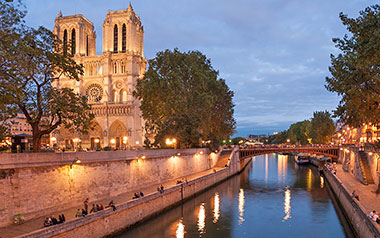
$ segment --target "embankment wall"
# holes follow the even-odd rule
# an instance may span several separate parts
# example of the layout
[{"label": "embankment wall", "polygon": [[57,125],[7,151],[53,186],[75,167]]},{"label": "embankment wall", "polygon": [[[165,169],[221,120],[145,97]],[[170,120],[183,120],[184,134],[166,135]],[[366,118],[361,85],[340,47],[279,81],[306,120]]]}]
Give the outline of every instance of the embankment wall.
[{"label": "embankment wall", "polygon": [[228,166],[223,169],[188,182],[188,183],[179,185],[166,189],[163,194],[158,193],[149,194],[144,197],[137,200],[133,200],[117,206],[118,208],[114,213],[111,208],[87,216],[83,218],[72,220],[58,226],[45,228],[17,238],[32,238],[37,237],[41,238],[48,237],[72,238],[79,237],[87,237],[96,238],[106,236],[122,230],[132,225],[142,221],[179,203],[184,199],[189,198],[204,190],[217,184],[242,171],[251,159],[240,161],[238,152],[231,153]]},{"label": "embankment wall", "polygon": [[96,200],[113,197],[123,193],[182,177],[212,168],[217,162],[218,154],[210,153],[205,149],[190,149],[186,150],[149,150],[127,151],[97,152],[60,153],[0,154],[0,227],[11,224],[15,214],[23,214],[26,220],[46,215],[56,211],[82,205],[85,199]]}]

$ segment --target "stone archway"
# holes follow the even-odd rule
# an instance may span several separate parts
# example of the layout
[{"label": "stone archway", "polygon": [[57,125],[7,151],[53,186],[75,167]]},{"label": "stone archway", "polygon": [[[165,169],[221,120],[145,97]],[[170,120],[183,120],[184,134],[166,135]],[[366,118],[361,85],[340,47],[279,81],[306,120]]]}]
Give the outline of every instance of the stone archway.
[{"label": "stone archway", "polygon": [[110,142],[111,147],[118,149],[125,148],[126,142],[125,137],[127,137],[127,130],[125,126],[121,121],[117,120],[113,122],[109,130]]}]

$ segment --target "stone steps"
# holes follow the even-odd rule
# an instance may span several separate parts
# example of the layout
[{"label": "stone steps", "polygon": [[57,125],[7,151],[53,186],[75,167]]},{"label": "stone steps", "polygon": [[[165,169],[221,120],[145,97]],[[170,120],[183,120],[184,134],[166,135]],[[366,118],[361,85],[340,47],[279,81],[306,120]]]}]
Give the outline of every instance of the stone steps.
[{"label": "stone steps", "polygon": [[374,184],[374,181],[371,172],[368,162],[367,155],[364,151],[359,151],[359,158],[360,166],[362,171],[364,182],[367,184]]}]

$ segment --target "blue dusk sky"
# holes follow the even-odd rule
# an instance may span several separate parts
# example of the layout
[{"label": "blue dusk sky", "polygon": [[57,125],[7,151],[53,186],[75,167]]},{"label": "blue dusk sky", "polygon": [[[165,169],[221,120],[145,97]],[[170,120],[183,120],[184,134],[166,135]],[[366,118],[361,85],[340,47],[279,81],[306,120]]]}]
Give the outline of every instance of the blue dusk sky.
[{"label": "blue dusk sky", "polygon": [[[343,12],[351,17],[357,17],[360,10],[378,2],[373,0],[240,0],[229,1],[221,0],[133,0],[132,6],[141,19],[145,30],[144,41],[145,58],[152,59],[158,51],[177,48],[183,51],[198,50],[210,58],[213,66],[234,92],[235,112],[234,116],[237,122],[237,136],[244,136],[251,134],[269,134],[287,129],[291,123],[311,118],[314,111],[334,110],[340,98],[324,89],[325,77],[329,75],[330,53],[338,54],[331,39],[335,37],[341,37],[347,32],[339,18],[339,13]],[[107,11],[127,9],[129,1],[123,0],[67,0],[63,1],[47,0],[24,0],[28,13],[26,19],[28,25],[36,27],[41,25],[53,30],[54,20],[60,10],[65,15],[82,14],[94,23],[97,36],[97,52],[102,52],[102,27]]]}]

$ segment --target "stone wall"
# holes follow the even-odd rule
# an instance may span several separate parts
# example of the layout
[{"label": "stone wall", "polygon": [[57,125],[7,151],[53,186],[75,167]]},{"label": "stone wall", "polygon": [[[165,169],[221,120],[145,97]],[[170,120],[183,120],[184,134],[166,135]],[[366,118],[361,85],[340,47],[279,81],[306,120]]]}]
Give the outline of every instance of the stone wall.
[{"label": "stone wall", "polygon": [[112,197],[129,191],[189,175],[209,169],[216,164],[218,155],[213,153],[209,154],[206,149],[191,149],[187,150],[149,150],[127,151],[99,152],[19,154],[0,154],[0,226],[8,225],[12,223],[13,216],[17,214],[23,214],[26,220],[45,215],[60,210],[81,205],[84,199],[97,200]]},{"label": "stone wall", "polygon": [[140,222],[178,203],[183,199],[189,198],[202,191],[221,182],[238,173],[249,163],[250,159],[240,161],[238,152],[231,153],[228,167],[211,174],[193,180],[186,184],[182,184],[166,189],[163,194],[157,193],[150,194],[137,200],[133,200],[117,206],[119,207],[114,213],[111,208],[87,216],[83,218],[72,220],[58,226],[45,228],[17,238],[31,238],[58,237],[71,238],[78,237],[99,238],[122,230],[138,222]]}]

